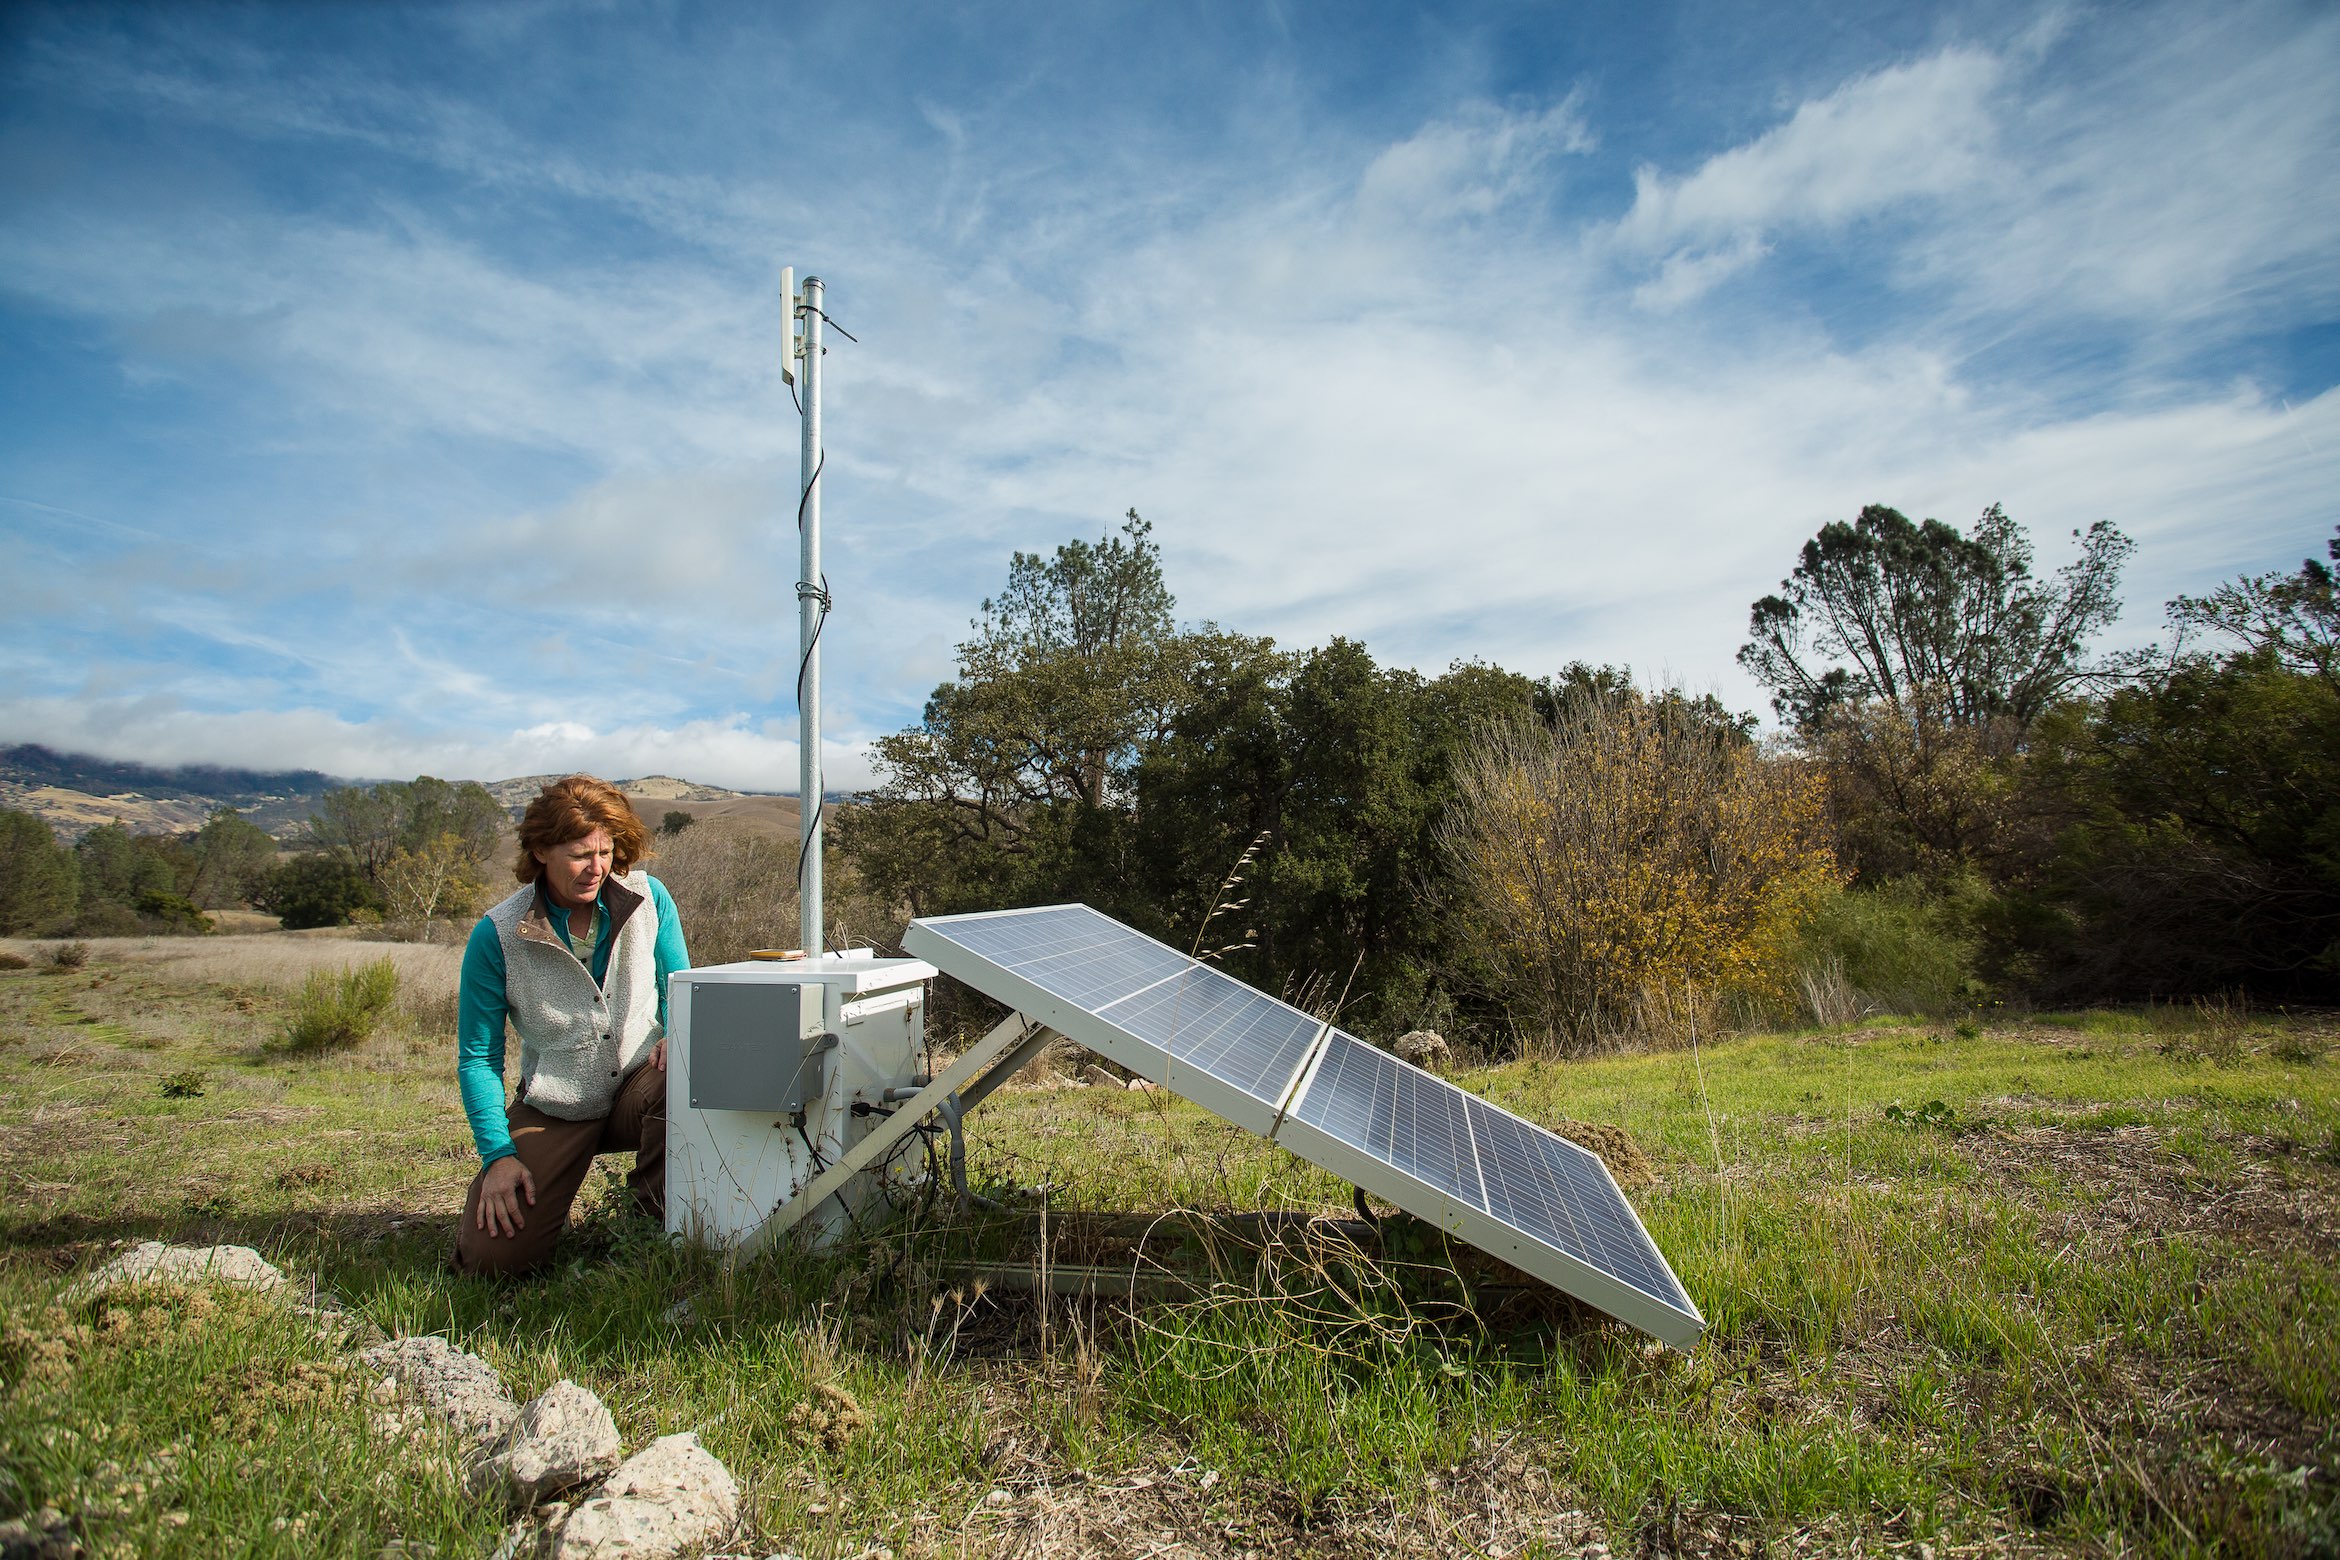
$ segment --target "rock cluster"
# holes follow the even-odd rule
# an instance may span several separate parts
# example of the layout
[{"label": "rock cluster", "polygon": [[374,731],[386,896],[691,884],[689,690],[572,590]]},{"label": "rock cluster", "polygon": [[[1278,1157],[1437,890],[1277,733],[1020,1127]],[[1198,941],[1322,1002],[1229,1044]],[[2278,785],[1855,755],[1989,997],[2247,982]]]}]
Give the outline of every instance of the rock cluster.
[{"label": "rock cluster", "polygon": [[[728,1534],[737,1520],[738,1488],[730,1472],[689,1433],[662,1437],[627,1461],[613,1417],[595,1393],[564,1379],[524,1406],[514,1404],[490,1364],[436,1337],[408,1337],[360,1351],[359,1362],[384,1374],[377,1394],[419,1410],[453,1433],[458,1441],[466,1488],[480,1498],[496,1498],[541,1522],[531,1542],[514,1548],[543,1560],[663,1560],[703,1549]],[[573,1492],[579,1497],[570,1503],[543,1503]]]},{"label": "rock cluster", "polygon": [[[376,1390],[377,1400],[386,1404],[402,1401],[422,1410],[467,1442],[477,1444],[501,1436],[520,1413],[492,1365],[436,1336],[418,1336],[387,1341],[359,1351],[356,1362],[381,1378]],[[394,1434],[408,1429],[408,1421],[394,1413],[383,1417],[382,1428]]]},{"label": "rock cluster", "polygon": [[[562,1380],[525,1406],[515,1403],[490,1363],[435,1336],[382,1339],[378,1333],[353,1358],[373,1375],[376,1428],[406,1440],[452,1437],[469,1493],[503,1502],[524,1515],[508,1552],[546,1560],[661,1560],[704,1551],[730,1534],[738,1520],[739,1489],[731,1473],[689,1433],[664,1436],[626,1460],[616,1423],[599,1397],[573,1381]],[[247,1246],[176,1247],[149,1241],[119,1256],[65,1291],[74,1303],[127,1283],[225,1284],[271,1294],[291,1289],[287,1277]],[[45,1510],[33,1518],[0,1525],[0,1547],[8,1557],[75,1553],[73,1533],[65,1518]],[[296,1307],[320,1321],[320,1336],[340,1339],[362,1330],[329,1296],[314,1296]]]},{"label": "rock cluster", "polygon": [[466,1485],[475,1494],[501,1492],[516,1505],[527,1509],[617,1470],[622,1457],[622,1442],[611,1414],[596,1395],[572,1381],[562,1380],[519,1411],[504,1432],[486,1445],[467,1472]]},{"label": "rock cluster", "polygon": [[0,1554],[11,1560],[79,1560],[83,1550],[70,1519],[54,1507],[43,1507],[37,1513],[0,1523]]},{"label": "rock cluster", "polygon": [[727,1535],[738,1518],[738,1486],[726,1467],[700,1445],[694,1432],[661,1437],[617,1467],[598,1491],[553,1515],[542,1531],[535,1554],[542,1560],[642,1560],[688,1553]]}]

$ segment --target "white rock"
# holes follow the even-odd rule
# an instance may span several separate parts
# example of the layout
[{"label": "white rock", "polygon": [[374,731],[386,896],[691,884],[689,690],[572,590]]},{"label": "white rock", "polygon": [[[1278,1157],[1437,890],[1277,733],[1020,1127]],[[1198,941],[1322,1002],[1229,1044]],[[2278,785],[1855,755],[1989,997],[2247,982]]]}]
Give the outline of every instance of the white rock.
[{"label": "white rock", "polygon": [[610,1412],[596,1395],[572,1381],[562,1380],[520,1410],[510,1426],[471,1468],[466,1481],[474,1495],[501,1490],[516,1504],[525,1507],[598,1478],[616,1468],[622,1459],[622,1443]]},{"label": "white rock", "polygon": [[737,1523],[739,1487],[727,1469],[701,1446],[694,1432],[661,1437],[623,1463],[594,1496],[572,1507],[546,1527],[537,1552],[545,1560],[666,1560],[719,1541]]},{"label": "white rock", "polygon": [[420,1404],[470,1442],[485,1442],[503,1434],[520,1412],[490,1364],[435,1335],[394,1339],[359,1351],[358,1363],[392,1380],[398,1394]]},{"label": "white rock", "polygon": [[1438,1032],[1424,1030],[1409,1031],[1398,1037],[1391,1048],[1398,1057],[1428,1071],[1442,1071],[1451,1063],[1452,1055],[1449,1045]]},{"label": "white rock", "polygon": [[117,1286],[140,1283],[162,1283],[190,1286],[214,1283],[272,1293],[287,1287],[286,1276],[248,1246],[226,1245],[197,1248],[172,1246],[149,1240],[124,1253],[71,1286],[63,1296],[68,1304],[77,1303]]}]

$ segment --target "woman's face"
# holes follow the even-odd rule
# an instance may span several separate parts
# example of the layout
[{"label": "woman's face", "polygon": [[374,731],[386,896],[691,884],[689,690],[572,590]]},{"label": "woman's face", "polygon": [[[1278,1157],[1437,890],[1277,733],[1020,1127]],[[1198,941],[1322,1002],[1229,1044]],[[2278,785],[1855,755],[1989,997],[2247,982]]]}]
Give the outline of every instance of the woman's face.
[{"label": "woman's face", "polygon": [[607,830],[597,828],[585,836],[545,849],[532,850],[532,854],[544,870],[544,885],[556,902],[570,909],[593,904],[613,866],[613,843]]}]

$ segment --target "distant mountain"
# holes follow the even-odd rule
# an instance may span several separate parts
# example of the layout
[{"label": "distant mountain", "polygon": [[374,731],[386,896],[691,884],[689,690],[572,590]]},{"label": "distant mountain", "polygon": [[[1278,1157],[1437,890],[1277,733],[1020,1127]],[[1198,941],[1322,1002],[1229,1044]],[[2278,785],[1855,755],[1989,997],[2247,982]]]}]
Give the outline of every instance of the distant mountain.
[{"label": "distant mountain", "polygon": [[312,770],[268,771],[207,765],[160,767],[57,752],[34,743],[0,747],[0,804],[38,814],[69,839],[105,822],[122,822],[134,832],[178,832],[197,827],[221,806],[234,808],[281,838],[298,829],[326,790],[349,783]]},{"label": "distant mountain", "polygon": [[[661,775],[613,782],[630,799],[643,802],[660,801],[714,802],[735,799],[747,793],[694,783]],[[486,788],[499,804],[513,810],[524,808],[544,786],[565,777],[557,774],[544,774],[487,782]]]},{"label": "distant mountain", "polygon": [[[312,770],[266,771],[206,765],[161,767],[58,752],[36,744],[0,746],[0,805],[35,813],[68,840],[104,823],[119,822],[137,833],[177,833],[197,828],[217,809],[230,806],[287,843],[299,835],[326,790],[374,781],[349,781]],[[660,775],[616,782],[646,818],[656,821],[661,807],[677,803],[692,811],[707,806],[726,815],[736,810],[715,805],[750,801],[749,794]],[[485,783],[492,797],[514,815],[557,775],[535,775]],[[756,798],[785,806],[772,817],[793,830],[794,798]],[[744,813],[760,819],[771,807],[749,808]]]},{"label": "distant mountain", "polygon": [[201,765],[164,768],[57,752],[35,743],[0,747],[0,781],[80,791],[96,795],[134,793],[158,799],[267,799],[298,794],[313,796],[348,782],[311,770],[269,771]]}]

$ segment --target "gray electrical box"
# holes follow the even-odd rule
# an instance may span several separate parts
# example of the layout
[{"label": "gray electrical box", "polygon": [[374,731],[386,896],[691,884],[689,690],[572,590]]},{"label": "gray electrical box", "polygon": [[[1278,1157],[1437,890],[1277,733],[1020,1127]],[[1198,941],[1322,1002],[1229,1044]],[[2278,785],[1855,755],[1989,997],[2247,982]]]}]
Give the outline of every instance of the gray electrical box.
[{"label": "gray electrical box", "polygon": [[[809,988],[794,984],[698,984],[692,992],[688,1104],[694,1109],[793,1112],[804,1108],[805,1090],[819,1086],[820,1068],[810,1065],[801,1004]],[[814,986],[809,993],[817,1003],[822,993]]]}]

